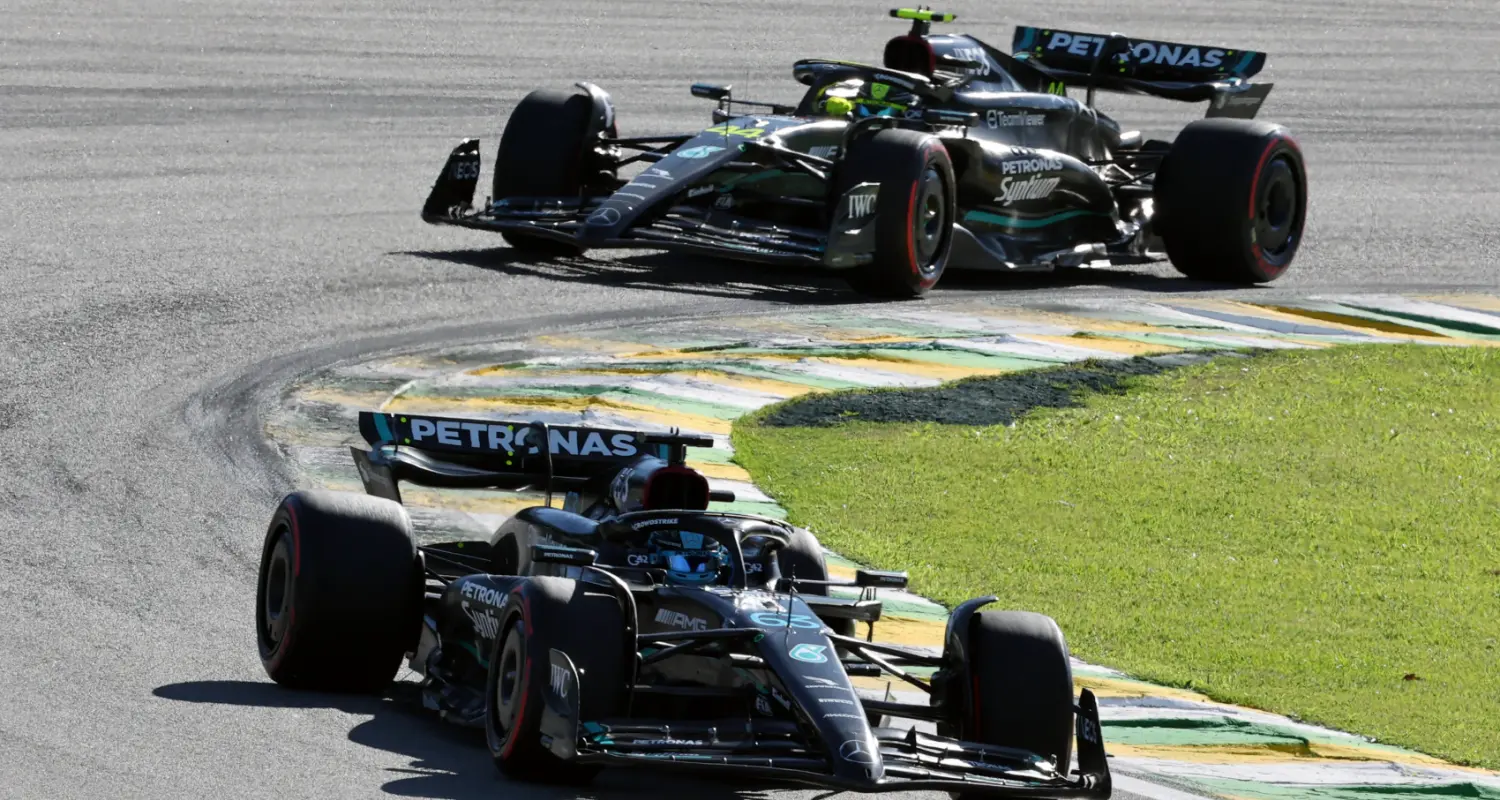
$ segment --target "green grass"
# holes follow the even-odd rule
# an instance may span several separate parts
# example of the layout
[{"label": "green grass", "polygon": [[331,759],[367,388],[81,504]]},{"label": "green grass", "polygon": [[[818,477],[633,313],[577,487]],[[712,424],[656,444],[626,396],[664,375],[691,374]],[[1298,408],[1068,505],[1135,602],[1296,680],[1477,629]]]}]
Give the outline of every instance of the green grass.
[{"label": "green grass", "polygon": [[999,606],[1040,611],[1058,619],[1076,656],[1151,680],[1367,735],[1467,764],[1500,766],[1500,349],[1381,345],[1229,358],[1126,382],[1126,393],[1088,396],[1076,408],[1032,411],[1011,428],[849,422],[826,428],[763,428],[764,409],[735,426],[737,458],[789,511],[793,522],[814,528],[827,546],[866,564],[910,570],[914,590],[948,605],[988,592],[1000,596]]}]

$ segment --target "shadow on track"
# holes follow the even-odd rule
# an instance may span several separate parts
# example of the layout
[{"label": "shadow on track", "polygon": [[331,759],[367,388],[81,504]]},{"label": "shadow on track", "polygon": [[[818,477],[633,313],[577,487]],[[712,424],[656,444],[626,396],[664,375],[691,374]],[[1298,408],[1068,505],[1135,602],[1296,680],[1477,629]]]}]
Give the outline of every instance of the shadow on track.
[{"label": "shadow on track", "polygon": [[[607,259],[580,256],[547,260],[526,255],[507,247],[442,251],[403,251],[392,253],[470,266],[502,274],[621,288],[634,288],[718,297],[802,304],[849,304],[873,302],[871,298],[853,292],[839,273],[793,266],[708,259],[665,253],[654,253]],[[938,286],[938,291],[996,293],[1094,287],[1161,293],[1190,293],[1241,290],[1245,287],[1168,277],[1128,269],[1068,269],[1050,273],[998,273],[949,269]]]},{"label": "shadow on track", "polygon": [[395,778],[381,787],[388,795],[459,799],[505,796],[523,800],[573,800],[580,797],[613,800],[667,796],[689,796],[702,800],[753,800],[772,788],[737,791],[724,785],[657,772],[647,775],[629,770],[605,770],[588,788],[509,783],[497,772],[486,750],[482,732],[443,722],[421,707],[417,683],[398,681],[381,697],[290,690],[268,682],[221,680],[167,684],[154,689],[154,696],[183,702],[285,709],[329,709],[370,717],[348,732],[350,741],[410,758],[409,767],[388,769],[408,777]]}]

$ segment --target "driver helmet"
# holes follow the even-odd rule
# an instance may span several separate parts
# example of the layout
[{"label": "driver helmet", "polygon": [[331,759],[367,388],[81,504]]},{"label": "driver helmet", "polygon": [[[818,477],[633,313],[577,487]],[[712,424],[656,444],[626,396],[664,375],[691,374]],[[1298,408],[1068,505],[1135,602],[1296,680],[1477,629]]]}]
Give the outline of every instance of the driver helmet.
[{"label": "driver helmet", "polygon": [[650,536],[649,545],[655,563],[666,569],[669,583],[700,585],[714,583],[730,560],[727,548],[701,534],[676,530],[655,532]]},{"label": "driver helmet", "polygon": [[915,95],[895,85],[856,78],[850,78],[830,84],[823,89],[817,108],[826,114],[832,116],[860,118],[874,116],[894,116],[906,111],[915,103]]}]

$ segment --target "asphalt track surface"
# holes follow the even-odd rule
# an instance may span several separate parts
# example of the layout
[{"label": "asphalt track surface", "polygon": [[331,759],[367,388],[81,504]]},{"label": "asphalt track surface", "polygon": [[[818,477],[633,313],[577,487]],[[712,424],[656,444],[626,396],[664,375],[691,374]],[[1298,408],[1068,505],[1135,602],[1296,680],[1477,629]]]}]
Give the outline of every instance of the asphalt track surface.
[{"label": "asphalt track surface", "polygon": [[[867,3],[605,2],[416,4],[396,0],[83,3],[6,0],[0,8],[0,232],[0,632],[0,797],[564,797],[573,794],[501,784],[474,738],[409,711],[403,702],[289,694],[268,683],[256,659],[252,620],[255,565],[268,512],[287,479],[258,437],[257,408],[300,371],[374,351],[531,330],[856,301],[835,278],[636,254],[549,266],[515,258],[494,236],[423,226],[415,214],[448,149],[465,135],[483,135],[487,169],[503,115],[528,89],[594,79],[614,93],[626,134],[692,129],[707,123],[708,106],[687,94],[691,80],[732,82],[748,96],[794,99],[789,63],[803,56],[874,58],[901,26]],[[1276,89],[1262,114],[1296,130],[1311,166],[1312,205],[1307,244],[1289,275],[1260,295],[1493,288],[1500,216],[1492,77],[1500,68],[1500,22],[1487,1],[1087,2],[948,3],[968,29],[1003,45],[1016,22],[1269,50]],[[1069,279],[948,279],[929,304],[994,292],[1018,301],[1201,291],[1166,268]],[[1201,110],[1117,99],[1105,107],[1151,134],[1167,135]],[[597,785],[602,797],[661,792],[660,782],[618,775]],[[668,790],[711,799],[731,792],[670,781]]]}]

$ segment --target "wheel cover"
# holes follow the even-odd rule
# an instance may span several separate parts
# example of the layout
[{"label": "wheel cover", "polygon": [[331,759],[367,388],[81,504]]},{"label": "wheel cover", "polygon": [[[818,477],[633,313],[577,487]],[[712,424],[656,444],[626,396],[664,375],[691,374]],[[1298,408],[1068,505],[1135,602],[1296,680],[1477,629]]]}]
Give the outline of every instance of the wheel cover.
[{"label": "wheel cover", "polygon": [[508,630],[495,661],[491,666],[494,685],[492,692],[487,693],[490,698],[489,706],[486,710],[497,744],[502,744],[509,739],[523,701],[525,688],[522,684],[521,671],[524,665],[525,638],[521,630],[521,623],[518,619]]},{"label": "wheel cover", "polygon": [[915,204],[912,213],[913,237],[916,269],[925,276],[936,272],[947,234],[949,213],[946,200],[946,181],[936,166],[929,164],[918,181]]},{"label": "wheel cover", "polygon": [[288,531],[283,527],[278,533],[276,541],[261,577],[262,583],[259,594],[262,598],[258,611],[258,626],[262,645],[266,653],[274,652],[284,639],[292,617],[290,606],[293,592],[291,560]]},{"label": "wheel cover", "polygon": [[1302,206],[1300,181],[1294,168],[1286,156],[1281,154],[1269,162],[1261,176],[1258,195],[1255,199],[1254,240],[1268,261],[1274,264],[1285,260],[1296,248],[1301,232]]}]

